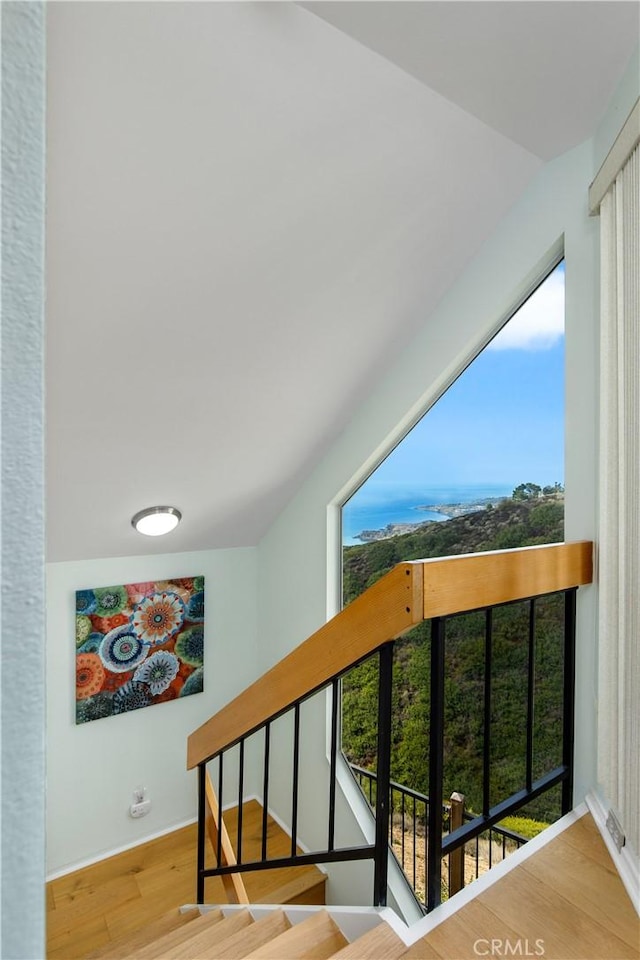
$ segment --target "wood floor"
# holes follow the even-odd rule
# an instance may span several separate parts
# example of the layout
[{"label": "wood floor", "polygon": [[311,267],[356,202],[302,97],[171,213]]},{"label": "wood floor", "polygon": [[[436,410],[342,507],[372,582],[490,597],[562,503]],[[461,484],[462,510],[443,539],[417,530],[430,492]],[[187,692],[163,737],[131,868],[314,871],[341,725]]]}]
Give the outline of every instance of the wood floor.
[{"label": "wood floor", "polygon": [[[295,934],[306,946],[301,954],[292,931],[285,942],[285,932],[250,955],[283,959],[302,956],[331,957],[355,960],[391,960],[403,957],[419,960],[475,960],[479,957],[541,957],[547,960],[640,960],[640,922],[593,821],[588,813],[537,853],[520,864],[409,949],[386,925],[350,945],[340,946],[340,938],[326,918],[309,921],[309,928],[318,926],[325,946],[309,953],[309,935],[302,924]],[[195,864],[195,828],[188,828],[48,884],[49,960],[70,960],[81,957],[166,913],[171,908],[194,900]],[[234,926],[234,946],[226,939],[225,956],[242,957],[248,955]],[[194,960],[196,956],[219,956],[215,951],[191,953],[186,943],[174,955]],[[249,891],[254,903],[280,893],[283,887],[276,891],[256,888]],[[286,929],[286,919],[273,916],[274,931]],[[252,929],[254,938],[263,937],[266,921]],[[216,902],[219,891],[211,884],[206,900]],[[166,956],[143,950],[121,956]],[[260,873],[247,875],[247,881],[264,883]],[[169,936],[177,942],[184,934],[177,932]],[[273,831],[273,844],[278,845],[277,827]],[[237,918],[235,925],[251,922]]]}]

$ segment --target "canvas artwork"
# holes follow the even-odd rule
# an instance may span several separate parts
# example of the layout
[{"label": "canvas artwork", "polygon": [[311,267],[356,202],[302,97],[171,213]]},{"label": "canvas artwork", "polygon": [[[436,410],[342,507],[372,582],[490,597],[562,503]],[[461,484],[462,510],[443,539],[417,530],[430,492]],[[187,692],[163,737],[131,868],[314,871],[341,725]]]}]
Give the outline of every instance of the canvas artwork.
[{"label": "canvas artwork", "polygon": [[82,723],[134,710],[201,692],[203,688],[204,632],[204,577],[191,577],[80,590],[76,592],[76,723]]}]

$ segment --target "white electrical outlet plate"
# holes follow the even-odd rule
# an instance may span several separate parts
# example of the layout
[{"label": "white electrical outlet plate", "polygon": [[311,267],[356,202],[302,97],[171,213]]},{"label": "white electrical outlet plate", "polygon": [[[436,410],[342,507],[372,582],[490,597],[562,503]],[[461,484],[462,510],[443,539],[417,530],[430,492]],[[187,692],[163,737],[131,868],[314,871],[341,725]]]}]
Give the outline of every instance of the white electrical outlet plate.
[{"label": "white electrical outlet plate", "polygon": [[132,818],[138,818],[146,816],[150,812],[151,806],[151,800],[144,800],[138,803],[134,803],[130,806],[129,813]]},{"label": "white electrical outlet plate", "polygon": [[626,840],[623,830],[620,824],[612,811],[610,809],[606,822],[607,828],[612,837],[618,851],[619,853],[625,844]]}]

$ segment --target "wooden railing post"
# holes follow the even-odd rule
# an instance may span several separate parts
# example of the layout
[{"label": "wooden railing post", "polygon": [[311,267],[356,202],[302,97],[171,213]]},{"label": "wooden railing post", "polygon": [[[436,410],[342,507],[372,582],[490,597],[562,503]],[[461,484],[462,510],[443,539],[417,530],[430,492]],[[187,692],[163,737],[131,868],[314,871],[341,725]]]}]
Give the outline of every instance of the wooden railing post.
[{"label": "wooden railing post", "polygon": [[[228,833],[210,777],[205,769],[204,776],[204,784],[206,807],[206,823],[213,849],[221,852],[216,854],[217,866],[231,866],[237,864],[236,856]],[[249,900],[243,880],[240,873],[222,874],[222,881],[229,903],[241,903],[248,904]],[[204,898],[199,902],[204,902]]]},{"label": "wooden railing post", "polygon": [[[449,897],[460,891],[464,886],[464,844],[453,851],[449,856]],[[463,825],[464,819],[465,796],[455,791],[451,796],[450,801],[451,805],[450,810],[450,834]]]}]

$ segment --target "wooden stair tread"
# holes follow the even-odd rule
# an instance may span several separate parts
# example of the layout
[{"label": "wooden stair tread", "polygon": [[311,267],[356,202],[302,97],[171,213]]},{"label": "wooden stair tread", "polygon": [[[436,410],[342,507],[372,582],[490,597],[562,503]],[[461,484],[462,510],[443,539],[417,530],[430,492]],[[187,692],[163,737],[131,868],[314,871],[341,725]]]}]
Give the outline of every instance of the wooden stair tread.
[{"label": "wooden stair tread", "polygon": [[[448,960],[454,956],[459,960],[463,960],[463,955],[466,960],[466,954],[460,954],[449,951],[446,956],[436,951],[426,938],[418,941],[400,955],[402,960]],[[476,956],[473,960],[477,960]]]},{"label": "wooden stair tread", "polygon": [[[210,929],[217,924],[222,925],[225,921],[221,910],[215,909],[204,914],[192,920],[186,925],[167,933],[129,955],[137,960],[155,960],[155,958],[168,956],[172,948],[184,941],[185,937],[191,937],[206,929]],[[184,931],[188,928],[188,933]]]},{"label": "wooden stair tread", "polygon": [[311,917],[293,926],[287,931],[246,956],[246,960],[325,960],[347,945],[347,940],[327,912],[323,910],[316,913]]},{"label": "wooden stair tread", "polygon": [[197,955],[199,960],[242,960],[251,952],[262,946],[288,930],[292,925],[282,910],[273,912],[252,924],[245,929],[227,938],[208,949],[199,947]]},{"label": "wooden stair tread", "polygon": [[407,948],[405,944],[386,922],[382,922],[336,953],[331,960],[397,960],[406,952]]},{"label": "wooden stair tread", "polygon": [[204,930],[195,932],[186,929],[184,939],[174,945],[170,949],[166,949],[153,956],[158,960],[199,960],[206,956],[217,956],[217,949],[222,942],[236,933],[244,931],[255,922],[247,909],[236,912]]},{"label": "wooden stair tread", "polygon": [[103,947],[92,952],[88,955],[87,960],[121,960],[130,956],[133,951],[139,950],[154,941],[200,917],[200,912],[196,908],[186,911],[172,910],[145,926],[137,932],[123,936],[111,941]]},{"label": "wooden stair tread", "polygon": [[302,866],[281,869],[277,871],[278,876],[276,878],[276,871],[263,871],[273,873],[273,883],[277,879],[281,881],[277,887],[275,886],[264,893],[262,900],[253,902],[276,904],[324,905],[324,889],[326,882],[326,875],[316,868]]}]

